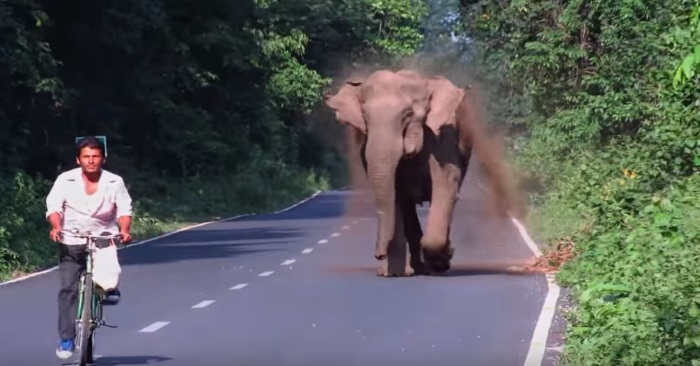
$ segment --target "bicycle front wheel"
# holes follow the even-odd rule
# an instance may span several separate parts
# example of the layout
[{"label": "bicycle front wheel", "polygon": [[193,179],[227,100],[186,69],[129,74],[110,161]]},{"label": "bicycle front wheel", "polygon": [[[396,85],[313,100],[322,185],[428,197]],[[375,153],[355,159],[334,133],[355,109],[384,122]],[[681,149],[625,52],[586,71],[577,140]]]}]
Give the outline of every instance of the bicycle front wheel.
[{"label": "bicycle front wheel", "polygon": [[79,366],[85,366],[89,363],[93,363],[93,357],[92,353],[93,347],[93,330],[91,325],[93,316],[93,284],[91,274],[86,274],[84,280],[84,288],[80,318],[78,323],[77,336],[78,343],[76,348],[79,350]]}]

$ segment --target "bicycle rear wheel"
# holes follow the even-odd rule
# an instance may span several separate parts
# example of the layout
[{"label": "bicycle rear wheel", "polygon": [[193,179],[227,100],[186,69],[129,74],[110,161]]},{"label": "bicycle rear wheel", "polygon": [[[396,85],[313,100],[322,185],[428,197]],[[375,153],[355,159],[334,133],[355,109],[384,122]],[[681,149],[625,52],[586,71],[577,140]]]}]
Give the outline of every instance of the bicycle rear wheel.
[{"label": "bicycle rear wheel", "polygon": [[93,343],[94,341],[92,325],[93,311],[93,284],[91,274],[86,274],[84,278],[84,288],[80,318],[78,323],[77,336],[78,343],[76,348],[79,350],[79,366],[83,366],[93,362]]}]

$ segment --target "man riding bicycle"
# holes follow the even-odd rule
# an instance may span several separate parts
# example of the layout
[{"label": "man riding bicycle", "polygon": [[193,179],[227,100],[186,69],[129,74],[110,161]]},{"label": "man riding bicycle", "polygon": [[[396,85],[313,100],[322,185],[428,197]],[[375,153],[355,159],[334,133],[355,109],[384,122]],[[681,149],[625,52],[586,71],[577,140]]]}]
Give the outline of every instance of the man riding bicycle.
[{"label": "man riding bicycle", "polygon": [[[58,270],[61,286],[58,297],[58,327],[60,340],[56,353],[59,358],[64,359],[70,358],[74,349],[75,325],[79,291],[79,280],[86,266],[87,254],[85,240],[68,236],[61,238],[60,231],[65,230],[77,229],[82,232],[88,231],[97,234],[107,231],[115,233],[119,231],[123,243],[131,242],[130,228],[132,216],[132,201],[122,178],[101,168],[104,162],[104,147],[100,141],[92,136],[84,139],[78,144],[76,158],[79,167],[60,174],[56,179],[52,188],[46,199],[47,210],[46,217],[51,225],[50,238],[59,244],[59,261]],[[119,301],[120,293],[118,289],[112,289],[105,294],[105,305],[115,304]]]}]

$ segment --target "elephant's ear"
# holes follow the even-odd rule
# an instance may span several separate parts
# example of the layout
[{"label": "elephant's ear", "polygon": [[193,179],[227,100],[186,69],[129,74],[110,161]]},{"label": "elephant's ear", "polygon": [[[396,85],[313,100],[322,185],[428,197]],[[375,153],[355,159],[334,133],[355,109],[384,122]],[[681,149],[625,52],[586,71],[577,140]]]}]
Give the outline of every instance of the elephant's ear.
[{"label": "elephant's ear", "polygon": [[457,128],[456,112],[464,97],[464,90],[456,87],[447,79],[443,77],[430,77],[427,83],[430,96],[430,109],[426,119],[426,124],[433,132],[438,137],[440,129],[443,125],[451,125]]},{"label": "elephant's ear", "polygon": [[337,94],[330,96],[326,96],[324,101],[327,106],[334,110],[336,117],[340,123],[350,125],[356,128],[364,134],[367,132],[365,121],[362,113],[359,95],[359,91],[362,85],[361,81],[355,79],[347,81],[345,85],[341,87]]}]

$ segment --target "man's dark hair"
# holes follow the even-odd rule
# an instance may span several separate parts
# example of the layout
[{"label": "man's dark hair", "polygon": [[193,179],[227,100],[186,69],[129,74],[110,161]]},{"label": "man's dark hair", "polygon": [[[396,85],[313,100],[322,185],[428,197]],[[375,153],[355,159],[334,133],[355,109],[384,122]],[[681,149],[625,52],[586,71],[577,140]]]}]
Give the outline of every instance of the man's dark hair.
[{"label": "man's dark hair", "polygon": [[79,142],[77,146],[76,157],[79,157],[82,150],[82,149],[87,147],[93,149],[99,149],[101,152],[102,156],[104,156],[104,147],[100,140],[95,137],[90,136],[83,139]]}]

